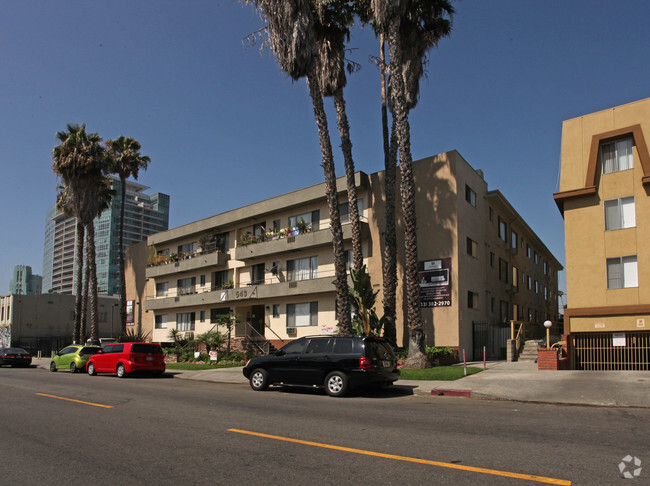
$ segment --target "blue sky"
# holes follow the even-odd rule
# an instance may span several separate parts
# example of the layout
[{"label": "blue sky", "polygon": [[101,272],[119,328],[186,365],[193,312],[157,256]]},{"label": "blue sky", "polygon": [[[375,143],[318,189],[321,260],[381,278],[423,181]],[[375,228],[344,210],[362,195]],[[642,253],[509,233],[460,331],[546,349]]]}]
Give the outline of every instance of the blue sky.
[{"label": "blue sky", "polygon": [[[1,231],[0,246],[0,296],[7,293],[14,264],[26,264],[41,275],[46,211],[55,201],[56,179],[51,170],[51,153],[56,133],[70,123],[83,123],[103,137],[132,136],[142,143],[142,152],[152,158],[149,170],[140,174],[139,182],[171,196],[170,228],[323,181],[318,138],[305,82],[292,82],[281,73],[270,53],[243,46],[242,39],[263,25],[252,8],[230,0],[151,0],[129,1],[69,0],[3,0],[0,4],[0,140],[2,167],[0,182]],[[465,0],[457,3],[453,34],[429,54],[428,77],[422,81],[420,103],[411,116],[413,158],[417,159],[456,148],[473,167],[483,170],[491,190],[499,188],[560,261],[564,263],[563,222],[551,196],[558,188],[562,120],[649,97],[650,64],[645,53],[650,45],[650,4],[645,0],[604,1],[600,0]],[[383,168],[377,70],[367,59],[377,53],[377,43],[369,28],[354,30],[351,57],[364,67],[349,79],[346,91],[356,168],[370,174]],[[343,175],[341,156],[337,153],[337,174]],[[330,107],[330,127],[335,129],[335,117]]]}]

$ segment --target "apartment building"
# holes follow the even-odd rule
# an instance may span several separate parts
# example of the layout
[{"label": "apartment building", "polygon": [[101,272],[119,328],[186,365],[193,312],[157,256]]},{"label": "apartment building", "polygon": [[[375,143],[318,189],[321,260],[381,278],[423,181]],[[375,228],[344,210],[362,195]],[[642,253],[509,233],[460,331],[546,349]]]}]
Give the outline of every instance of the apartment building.
[{"label": "apartment building", "polygon": [[[197,335],[213,329],[220,314],[234,312],[239,319],[237,335],[258,334],[277,345],[304,335],[336,332],[334,273],[331,236],[324,184],[318,184],[150,236],[146,278],[151,289],[144,299],[146,312],[154,313],[153,341],[171,341],[170,330]],[[557,272],[563,268],[501,193],[489,190],[481,172],[473,169],[456,150],[414,162],[421,286],[422,308],[428,344],[466,349],[468,358],[473,354],[475,322],[499,325],[512,319],[527,319],[540,324],[547,319],[557,320]],[[384,215],[384,171],[371,174],[355,173],[361,222],[364,259],[376,289],[381,291]],[[345,247],[351,264],[351,236],[345,178],[337,181]],[[406,343],[408,328],[404,320],[405,300],[401,283],[397,295],[398,343]],[[398,255],[398,281],[403,282],[404,245],[402,216],[397,210]],[[490,345],[505,357],[507,335]],[[381,292],[376,309],[381,316]]]},{"label": "apartment building", "polygon": [[[76,226],[76,218],[66,216],[53,205],[47,212],[44,251],[44,259],[43,292],[48,293],[58,293],[71,294],[75,292]],[[116,192],[109,208],[94,220],[95,232],[97,275],[99,293],[109,295],[120,295],[119,252],[119,236],[121,197],[121,181],[114,179],[111,186]],[[148,194],[144,192],[149,187],[127,180],[125,212],[124,243],[125,247],[146,239],[147,236],[167,229],[169,220],[169,196],[161,193]]]},{"label": "apartment building", "polygon": [[553,196],[564,218],[567,276],[567,307],[565,313],[565,333],[570,334],[573,366],[578,369],[650,369],[650,249],[647,244],[650,236],[650,158],[645,138],[650,136],[650,98],[563,121],[560,191]]}]

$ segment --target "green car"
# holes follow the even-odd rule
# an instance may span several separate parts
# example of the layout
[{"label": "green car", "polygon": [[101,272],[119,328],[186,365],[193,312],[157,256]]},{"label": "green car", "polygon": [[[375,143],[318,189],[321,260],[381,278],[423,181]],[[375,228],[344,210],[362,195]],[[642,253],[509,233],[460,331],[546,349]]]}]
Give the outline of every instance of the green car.
[{"label": "green car", "polygon": [[50,371],[55,372],[61,369],[68,369],[73,373],[80,371],[85,371],[86,364],[91,355],[98,353],[102,349],[100,346],[82,345],[70,345],[57,352],[50,364]]}]

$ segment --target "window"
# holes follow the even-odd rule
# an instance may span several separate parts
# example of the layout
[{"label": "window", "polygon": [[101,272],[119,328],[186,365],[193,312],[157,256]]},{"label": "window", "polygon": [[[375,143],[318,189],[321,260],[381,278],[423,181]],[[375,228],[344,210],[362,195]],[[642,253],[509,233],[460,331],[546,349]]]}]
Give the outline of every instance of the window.
[{"label": "window", "polygon": [[251,285],[261,285],[265,283],[265,267],[264,263],[260,263],[252,266],[251,279]]},{"label": "window", "polygon": [[509,319],[509,306],[508,302],[504,301],[500,301],[500,318],[501,322],[507,322]]},{"label": "window", "polygon": [[289,217],[288,220],[288,226],[294,228],[302,220],[314,231],[319,231],[320,210],[315,210],[317,211],[308,212]]},{"label": "window", "polygon": [[287,260],[287,281],[307,280],[317,278],[318,274],[318,256],[314,256],[310,257],[292,260]]},{"label": "window", "polygon": [[195,253],[197,250],[197,242],[190,242],[192,243],[188,243],[181,245],[178,246],[178,253],[182,253],[186,254],[191,253]]},{"label": "window", "polygon": [[529,259],[532,258],[532,250],[529,244],[528,243],[526,248],[527,252],[527,256]]},{"label": "window", "polygon": [[259,223],[253,225],[253,234],[254,236],[258,236],[263,235],[266,231],[265,227],[265,223]]},{"label": "window", "polygon": [[500,280],[505,283],[508,283],[508,263],[502,259],[500,257],[499,259],[499,280]]},{"label": "window", "polygon": [[527,276],[527,286],[528,290],[532,290],[532,280],[530,276]]},{"label": "window", "polygon": [[206,311],[202,310],[200,312],[200,322],[204,322],[205,320],[205,312]]},{"label": "window", "polygon": [[490,252],[490,265],[493,269],[494,268],[495,260],[495,254],[492,252]]},{"label": "window", "polygon": [[188,277],[190,278],[178,279],[177,282],[177,291],[178,295],[181,295],[195,293],[196,277]]},{"label": "window", "polygon": [[478,294],[474,292],[470,291],[468,291],[468,308],[473,309],[477,309],[478,307]]},{"label": "window", "polygon": [[[349,202],[343,202],[339,204],[340,219],[342,223],[350,222],[349,206]],[[357,200],[357,206],[359,214],[361,217],[364,207],[363,200],[362,198]]]},{"label": "window", "polygon": [[156,297],[164,297],[168,296],[169,284],[169,282],[162,282],[160,283],[156,283]]},{"label": "window", "polygon": [[190,312],[188,313],[180,313],[176,314],[176,327],[178,331],[194,331],[195,327],[195,312]]},{"label": "window", "polygon": [[612,258],[607,258],[607,289],[614,289],[638,287],[638,280],[637,255],[631,256]]},{"label": "window", "polygon": [[511,231],[511,248],[516,250],[518,247],[518,235],[515,231]]},{"label": "window", "polygon": [[201,286],[205,286],[206,282],[206,275],[204,274],[202,275],[200,275],[200,284]]},{"label": "window", "polygon": [[518,277],[518,268],[513,265],[512,268],[512,285],[517,288],[519,280]]},{"label": "window", "polygon": [[465,195],[466,201],[472,205],[474,207],[476,207],[476,194],[467,184],[465,187]]},{"label": "window", "polygon": [[540,286],[539,288],[539,283],[536,279],[534,282],[534,292],[537,294],[539,294]]},{"label": "window", "polygon": [[631,169],[633,168],[633,160],[632,147],[633,143],[632,138],[627,138],[625,139],[603,144],[601,146],[601,161],[604,175],[605,174]]},{"label": "window", "polygon": [[604,202],[605,214],[605,230],[615,230],[633,227],[636,225],[635,218],[635,200],[633,196],[618,199],[608,200]]},{"label": "window", "polygon": [[492,207],[490,207],[489,210],[489,220],[492,221],[493,221],[494,212]]},{"label": "window", "polygon": [[214,239],[215,249],[220,251],[222,252],[226,252],[228,251],[229,241],[229,234],[227,233],[222,233],[214,236]]},{"label": "window", "polygon": [[273,318],[279,318],[280,316],[280,305],[278,304],[273,304]]},{"label": "window", "polygon": [[467,254],[472,256],[473,257],[477,258],[478,256],[478,244],[470,238],[469,237],[466,239],[467,249]]},{"label": "window", "polygon": [[498,221],[498,230],[499,238],[505,242],[507,242],[507,225],[505,221],[503,221],[499,216]]},{"label": "window", "polygon": [[318,326],[318,302],[287,304],[287,327]]},{"label": "window", "polygon": [[168,315],[156,315],[155,318],[155,329],[166,329],[167,327],[168,319]]},{"label": "window", "polygon": [[228,281],[228,270],[213,272],[212,277],[212,290],[218,290],[224,288],[224,287]]},{"label": "window", "polygon": [[537,264],[539,263],[539,256],[537,252],[535,250],[534,253],[534,263]]},{"label": "window", "polygon": [[228,316],[230,313],[230,308],[211,308],[210,311],[210,324],[223,324],[224,320],[224,316]]}]

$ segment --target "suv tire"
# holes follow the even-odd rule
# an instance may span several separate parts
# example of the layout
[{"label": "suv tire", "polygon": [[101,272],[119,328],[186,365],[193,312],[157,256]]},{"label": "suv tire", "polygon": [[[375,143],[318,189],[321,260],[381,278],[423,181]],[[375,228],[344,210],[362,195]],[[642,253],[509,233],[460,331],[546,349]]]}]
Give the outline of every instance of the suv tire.
[{"label": "suv tire", "polygon": [[349,381],[346,374],[338,371],[330,373],[326,378],[324,383],[326,392],[329,396],[336,397],[342,396],[346,394],[348,390]]},{"label": "suv tire", "polygon": [[249,382],[252,389],[258,391],[263,391],[268,389],[269,383],[268,377],[268,373],[265,369],[258,368],[251,373]]}]

